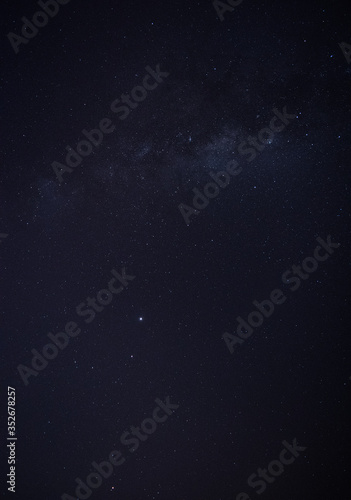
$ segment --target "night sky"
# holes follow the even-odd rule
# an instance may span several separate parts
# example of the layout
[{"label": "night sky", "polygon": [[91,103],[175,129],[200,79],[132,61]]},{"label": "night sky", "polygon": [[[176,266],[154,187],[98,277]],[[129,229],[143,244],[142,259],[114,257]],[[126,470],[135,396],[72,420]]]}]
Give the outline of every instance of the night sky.
[{"label": "night sky", "polygon": [[[40,2],[3,0],[1,7],[1,209],[0,232],[1,292],[1,428],[2,434],[1,497],[22,500],[259,500],[349,500],[351,491],[350,424],[351,411],[350,298],[351,9],[343,1],[184,1],[44,0]],[[15,492],[9,491],[11,448],[14,452]],[[15,435],[9,435],[6,422],[15,407]],[[15,406],[8,404],[8,387],[15,389]],[[35,15],[45,7],[49,14]]]}]

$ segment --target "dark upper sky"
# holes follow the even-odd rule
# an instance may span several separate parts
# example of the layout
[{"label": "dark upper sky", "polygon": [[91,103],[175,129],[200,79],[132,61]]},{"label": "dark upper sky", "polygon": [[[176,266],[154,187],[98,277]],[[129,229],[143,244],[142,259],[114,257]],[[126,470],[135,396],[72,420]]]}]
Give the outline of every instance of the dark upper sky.
[{"label": "dark upper sky", "polygon": [[[239,6],[228,7],[221,21],[211,1],[189,2],[71,0],[35,32],[22,39],[23,16],[30,22],[40,8],[37,2],[3,1],[1,8],[1,205],[0,250],[2,285],[2,415],[6,415],[7,385],[16,389],[16,493],[7,492],[9,465],[3,458],[1,492],[4,498],[47,500],[60,499],[178,500],[349,499],[350,380],[350,225],[350,157],[351,15],[341,1],[294,2],[243,0]],[[151,418],[158,403],[168,399],[178,406],[169,417],[147,436],[142,430],[137,450],[120,441],[121,435]],[[94,469],[91,464],[106,461],[114,449],[125,459],[88,497],[76,490],[76,477],[85,482]],[[32,371],[33,348],[39,352],[72,321],[81,333],[56,337],[56,342],[67,343],[42,370]],[[268,306],[261,325],[237,331],[239,319],[259,323],[255,301],[274,300],[271,292],[280,289],[285,303]],[[292,445],[294,438],[304,450],[282,471],[277,464],[285,441]],[[72,168],[66,163],[68,148],[78,164]],[[258,469],[267,469],[271,471],[263,480]],[[3,449],[8,436],[3,419]]]}]

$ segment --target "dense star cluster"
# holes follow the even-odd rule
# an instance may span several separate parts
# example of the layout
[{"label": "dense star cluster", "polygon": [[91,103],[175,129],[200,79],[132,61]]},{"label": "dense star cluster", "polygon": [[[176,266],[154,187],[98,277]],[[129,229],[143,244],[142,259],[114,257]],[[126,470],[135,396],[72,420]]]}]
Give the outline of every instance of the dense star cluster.
[{"label": "dense star cluster", "polygon": [[2,286],[2,399],[4,460],[1,479],[2,497],[29,500],[255,500],[261,495],[266,499],[348,499],[351,485],[349,467],[351,369],[350,364],[350,225],[351,14],[341,1],[294,2],[245,0],[153,1],[18,0],[2,2],[1,192],[0,251]]}]

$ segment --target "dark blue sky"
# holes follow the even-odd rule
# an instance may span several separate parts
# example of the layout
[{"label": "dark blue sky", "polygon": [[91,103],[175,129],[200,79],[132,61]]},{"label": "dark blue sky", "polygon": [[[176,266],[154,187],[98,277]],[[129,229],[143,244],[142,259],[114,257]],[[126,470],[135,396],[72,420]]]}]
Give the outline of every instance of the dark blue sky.
[{"label": "dark blue sky", "polygon": [[[246,480],[279,458],[285,441],[307,448],[262,492],[262,499],[349,499],[350,301],[349,217],[350,213],[350,100],[351,68],[338,43],[350,43],[350,16],[342,2],[263,2],[244,0],[220,21],[210,0],[198,2],[124,2],[71,0],[15,53],[6,34],[21,34],[23,16],[30,20],[39,9],[38,2],[3,2],[1,54],[1,233],[9,235],[0,240],[2,271],[2,411],[6,414],[7,385],[16,388],[16,499],[74,499],[77,476],[84,481],[94,470],[91,463],[106,461],[113,450],[121,451],[125,460],[88,498],[100,500],[233,500],[243,491],[253,500],[260,494]],[[246,321],[250,313],[278,287],[288,298],[231,354],[222,337],[225,331],[235,336],[238,316]],[[50,333],[64,332],[67,322],[75,322],[80,330],[37,375],[28,375],[26,386],[17,366],[31,368],[32,348],[42,352]],[[314,255],[318,237],[328,240],[341,244],[293,293],[282,281],[283,273]],[[59,182],[51,163],[65,163],[67,145],[74,149],[106,118],[115,128]],[[153,416],[157,401],[168,399],[179,407],[147,437],[133,454],[119,437]],[[240,169],[201,210],[194,205],[194,194],[212,191],[205,186],[235,161]],[[282,109],[295,117],[268,142],[252,143]],[[168,76],[146,80],[159,84],[136,103],[128,104],[126,94],[139,97],[148,67],[155,71],[158,65]],[[121,275],[123,269],[135,278],[120,293],[108,292],[113,269]],[[75,308],[89,300],[92,320],[87,324]],[[5,481],[10,465],[3,460],[1,495],[12,498]],[[110,108],[116,99],[130,111],[124,120]],[[179,208],[182,203],[193,210],[188,226]]]}]

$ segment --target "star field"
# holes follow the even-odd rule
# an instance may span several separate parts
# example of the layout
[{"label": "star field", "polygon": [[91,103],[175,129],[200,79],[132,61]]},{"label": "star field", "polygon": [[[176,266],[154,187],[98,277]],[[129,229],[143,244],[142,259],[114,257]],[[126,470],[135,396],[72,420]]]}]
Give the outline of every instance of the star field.
[{"label": "star field", "polygon": [[[222,22],[211,1],[143,2],[136,0],[121,3],[73,0],[59,6],[59,12],[15,53],[6,34],[21,34],[23,15],[30,21],[40,5],[21,1],[3,4],[1,100],[2,159],[0,253],[2,268],[2,370],[3,374],[2,411],[6,414],[7,385],[16,389],[16,494],[18,499],[223,500],[255,500],[260,487],[249,484],[248,477],[258,475],[266,499],[349,499],[350,342],[349,331],[350,98],[351,67],[338,44],[350,44],[351,17],[343,2],[261,2],[246,0],[224,13]],[[231,354],[222,334],[237,335],[238,316],[247,321],[256,301],[269,300],[276,288],[287,296],[251,335],[244,331]],[[340,247],[322,247],[317,269],[301,279],[299,289],[292,292],[293,274],[284,282],[282,274],[312,257],[319,238],[329,238]],[[73,169],[67,163],[67,154],[88,138],[83,131],[98,130],[105,118],[110,128]],[[76,487],[104,461],[114,470],[87,494]],[[285,453],[295,459],[274,477],[274,464],[295,439],[303,450]],[[39,353],[56,338],[56,357],[32,364],[33,348]],[[4,460],[1,495],[11,497],[6,483],[9,464]],[[52,163],[64,165],[67,170],[58,175]],[[268,470],[269,480],[259,476],[258,468]]]}]

